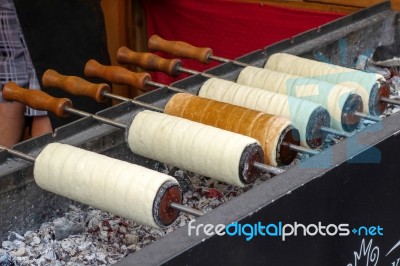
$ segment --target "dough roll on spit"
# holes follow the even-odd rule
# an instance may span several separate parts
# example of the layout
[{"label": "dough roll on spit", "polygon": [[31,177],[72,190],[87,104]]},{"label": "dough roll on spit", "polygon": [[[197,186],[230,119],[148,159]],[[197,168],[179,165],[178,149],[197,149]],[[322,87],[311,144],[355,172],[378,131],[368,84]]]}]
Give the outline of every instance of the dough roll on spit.
[{"label": "dough roll on spit", "polygon": [[17,100],[29,106],[34,106],[38,109],[45,110],[61,116],[71,113],[86,117],[90,117],[101,122],[123,130],[126,134],[126,141],[131,150],[136,154],[165,163],[234,185],[241,186],[252,182],[265,172],[280,174],[283,170],[264,164],[264,154],[262,148],[257,140],[243,135],[162,113],[148,110],[143,111],[137,110],[137,115],[133,115],[131,123],[121,123],[108,118],[84,112],[72,107],[72,103],[69,99],[52,97],[43,92],[26,90],[10,82],[3,87],[3,97],[8,100]]},{"label": "dough roll on spit", "polygon": [[356,93],[356,89],[341,86],[314,79],[292,75],[285,73],[250,66],[243,69],[240,73],[237,79],[237,83],[270,91],[308,100],[322,105],[328,110],[331,117],[331,127],[342,131],[351,132],[355,130],[360,121],[360,117],[356,116],[356,112],[361,111],[363,107],[363,102],[360,96]]},{"label": "dough roll on spit", "polygon": [[380,100],[381,97],[389,97],[390,91],[389,87],[384,77],[378,74],[370,73],[330,64],[304,58],[288,54],[281,53],[277,53],[270,56],[264,67],[273,70],[291,74],[293,75],[310,77],[314,79],[320,80],[348,87],[355,88],[357,92],[362,98],[364,105],[363,112],[372,114],[373,115],[379,115],[383,113],[387,106],[386,102]]},{"label": "dough roll on spit", "polygon": [[[300,132],[302,146],[313,148],[317,148],[322,144],[326,137],[326,132],[334,133],[344,135],[343,133],[328,128],[330,122],[329,113],[321,106],[311,102],[307,103],[300,103],[303,101],[292,97],[288,98],[287,96],[274,94],[275,100],[278,100],[281,105],[283,103],[288,108],[287,101],[293,102],[293,112],[285,111],[281,111],[282,107],[274,105],[270,108],[260,103],[259,110],[253,104],[247,105],[242,102],[243,99],[236,98],[234,102],[229,98],[219,98],[219,92],[211,93],[202,93],[200,87],[199,91],[189,93],[197,94],[202,97],[248,108],[283,117],[289,119]],[[120,70],[116,71],[117,66],[106,66],[95,63],[91,60],[85,67],[85,74],[94,77],[99,77],[114,83],[119,83],[116,75],[133,76],[132,73],[123,74],[129,70],[119,67]],[[146,86],[165,87],[174,92],[189,92],[182,89],[151,81],[147,81],[138,88],[145,88]],[[152,58],[149,64],[143,67],[146,69],[148,67],[153,68],[154,62],[160,62],[160,56],[145,54],[146,59]],[[231,86],[237,86],[236,83],[229,81],[220,81],[225,83],[220,89],[225,91]],[[269,99],[273,94],[263,90],[255,89],[262,92],[258,93],[248,93],[259,97],[260,93]],[[306,119],[312,118],[312,120],[308,120],[303,124],[304,120],[298,116],[309,112],[311,108],[312,116],[307,116]],[[178,66],[177,62],[169,61],[168,66],[173,65]],[[291,145],[289,149],[298,150],[295,145]],[[254,88],[245,86],[247,91]],[[310,154],[315,154],[315,153],[307,151],[302,149]],[[218,86],[211,90],[219,89]],[[107,76],[102,74],[108,72]],[[304,128],[302,133],[300,127]]]},{"label": "dough roll on spit", "polygon": [[128,131],[126,138],[130,148],[134,153],[200,174],[220,181],[239,186],[243,186],[254,181],[262,173],[252,164],[255,162],[264,162],[264,155],[262,149],[258,141],[252,138],[224,130],[199,123],[153,111],[146,110],[136,114]]},{"label": "dough roll on spit", "polygon": [[300,144],[305,147],[316,148],[320,146],[326,138],[326,133],[320,130],[321,127],[329,127],[330,121],[330,116],[326,109],[320,105],[312,102],[299,99],[285,95],[270,92],[262,89],[249,87],[232,82],[215,78],[210,78],[201,86],[198,96],[245,107],[263,112],[280,116],[287,118],[292,122],[295,128],[299,130],[300,136]]},{"label": "dough roll on spit", "polygon": [[[163,109],[134,100],[134,103],[144,107],[163,112],[169,115],[176,116],[251,137],[259,141],[264,151],[265,157],[265,164],[272,166],[285,165],[290,164],[297,157],[297,152],[290,145],[299,145],[299,132],[291,125],[290,121],[284,118],[270,115],[246,108],[202,98],[184,93],[179,93],[173,95],[168,102],[168,107]],[[42,80],[44,84],[59,87],[73,94],[89,96],[100,101],[106,98],[103,87],[86,81],[78,77],[65,76],[60,74],[53,70],[47,70],[44,74]],[[122,73],[131,74],[130,77],[135,77],[135,74],[125,69],[114,66],[107,67],[102,67],[115,77]],[[125,100],[132,101],[130,98]],[[99,94],[104,97],[98,97]]]},{"label": "dough roll on spit", "polygon": [[149,169],[78,148],[69,145],[57,143],[51,143],[46,146],[35,160],[34,169],[34,177],[37,184],[43,189],[68,198],[75,200],[152,227],[161,227],[171,224],[178,215],[178,211],[169,208],[169,201],[181,203],[182,197],[178,182],[172,177]]},{"label": "dough roll on spit", "polygon": [[254,110],[238,106],[196,96],[185,93],[176,93],[168,102],[164,111],[167,114],[184,118],[230,131],[251,137],[259,141],[263,149],[265,157],[265,163],[274,166],[291,163],[298,153],[291,150],[285,143],[294,143],[298,146],[300,142],[298,130],[292,126],[290,120],[277,116],[271,115]]}]

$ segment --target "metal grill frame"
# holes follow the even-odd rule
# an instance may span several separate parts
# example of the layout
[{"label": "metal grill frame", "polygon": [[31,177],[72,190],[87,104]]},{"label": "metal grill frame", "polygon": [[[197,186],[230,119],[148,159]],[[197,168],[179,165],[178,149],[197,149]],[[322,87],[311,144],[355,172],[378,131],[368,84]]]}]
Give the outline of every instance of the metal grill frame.
[{"label": "metal grill frame", "polygon": [[[400,184],[396,175],[400,167],[393,159],[399,143],[400,115],[392,116],[331,147],[280,175],[254,188],[198,219],[196,223],[228,224],[235,221],[246,222],[280,219],[289,222],[299,219],[312,223],[320,221],[335,222],[357,222],[364,220],[373,223],[381,223],[392,235],[376,240],[382,247],[387,248],[398,240],[399,230],[395,227],[400,215],[390,211],[399,210],[400,204],[395,189]],[[189,237],[185,226],[122,260],[116,265],[181,265],[228,264],[239,265],[244,262],[257,264],[286,265],[292,264],[303,265],[334,265],[351,262],[351,248],[359,248],[360,238],[342,239],[300,238],[286,242],[274,239],[258,238],[251,242],[247,242],[240,238],[193,236]],[[240,57],[238,61],[262,66],[270,54],[277,52],[286,52],[312,58],[319,53],[326,55],[333,63],[350,66],[355,62],[337,62],[338,58],[354,58],[360,51],[360,46],[355,46],[356,42],[363,41],[363,50],[372,49],[380,44],[399,43],[399,31],[397,13],[390,10],[390,2],[385,2],[341,19]],[[20,232],[37,228],[44,220],[62,214],[72,201],[44,191],[37,187],[33,180],[31,163],[13,157],[4,151],[0,151],[0,235],[3,240],[9,230]],[[97,122],[90,118],[83,118],[56,130],[54,135],[50,134],[20,143],[13,148],[36,156],[46,144],[58,141],[158,170],[162,166],[157,162],[132,154],[126,144],[123,131]],[[126,123],[141,108],[127,101],[96,114]],[[174,94],[163,87],[141,96],[136,99],[164,108],[168,98]],[[205,72],[235,80],[241,68],[226,62]],[[197,75],[177,82],[171,85],[196,92],[206,78]],[[369,164],[349,163],[349,159],[355,160],[366,158],[374,148],[379,148],[382,160],[380,164]],[[327,161],[331,162],[330,166],[323,168],[306,167],[306,165],[320,165]],[[387,208],[371,213],[378,203],[386,204]],[[357,197],[358,201],[340,202],[348,197],[349,193]],[[343,40],[349,45],[346,54],[340,52]],[[371,190],[376,187],[382,189],[374,194]],[[358,173],[364,173],[362,181],[357,177]],[[386,214],[391,219],[382,219]],[[363,190],[357,190],[361,183]],[[357,207],[355,214],[350,211]],[[370,191],[370,196],[363,191]]]}]

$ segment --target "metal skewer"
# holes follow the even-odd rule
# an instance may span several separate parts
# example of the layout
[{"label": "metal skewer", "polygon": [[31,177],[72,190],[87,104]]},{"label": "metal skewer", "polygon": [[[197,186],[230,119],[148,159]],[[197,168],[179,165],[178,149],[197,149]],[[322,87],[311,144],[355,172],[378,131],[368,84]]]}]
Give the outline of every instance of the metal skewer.
[{"label": "metal skewer", "polygon": [[31,162],[34,163],[36,159],[33,157],[29,155],[19,151],[0,145],[0,150],[4,150],[8,152],[10,154],[23,159]]},{"label": "metal skewer", "polygon": [[380,100],[387,103],[395,105],[400,105],[400,100],[391,99],[386,97],[381,97]]},{"label": "metal skewer", "polygon": [[239,61],[225,58],[213,55],[213,50],[210,48],[196,47],[188,43],[180,41],[168,41],[164,39],[157,35],[154,35],[149,38],[148,43],[148,48],[152,50],[159,51],[164,51],[170,54],[180,57],[185,58],[194,59],[207,64],[212,60],[224,63],[232,63],[239,66],[246,67],[251,65]]},{"label": "metal skewer", "polygon": [[196,217],[200,217],[200,216],[204,215],[204,212],[198,210],[184,205],[173,202],[171,202],[169,206],[172,208],[183,212],[194,216]]},{"label": "metal skewer", "polygon": [[[178,203],[172,202],[169,205],[169,207],[186,213],[193,216],[198,217],[204,215],[204,212],[201,211]],[[0,145],[0,150],[4,150],[6,151],[10,154],[28,161],[35,163],[36,158],[34,157],[19,151]]]},{"label": "metal skewer", "polygon": [[107,118],[99,116],[89,113],[83,111],[67,106],[63,108],[65,109],[63,110],[69,113],[77,115],[81,117],[90,117],[100,122],[116,127],[122,129],[126,129],[126,124],[123,124]]},{"label": "metal skewer", "polygon": [[[113,83],[131,85],[137,88],[144,89],[149,86],[152,86],[160,88],[164,87],[172,91],[180,93],[191,93],[185,90],[160,83],[152,81],[148,73],[135,73],[119,66],[106,66],[101,64],[94,60],[89,60],[86,65],[85,70],[85,75],[99,77],[107,80]],[[43,84],[51,86],[57,86],[67,90],[66,86],[62,86],[62,82],[59,80],[69,78],[62,75],[53,70],[47,70],[43,76]],[[103,96],[118,100],[126,101],[130,101],[140,106],[143,106],[158,111],[163,112],[163,109],[152,106],[133,99],[126,98],[122,96],[113,95],[107,91],[102,91],[101,93]],[[315,155],[319,153],[318,151],[301,147],[296,149],[297,145],[286,143],[291,150],[298,151],[311,155]],[[80,93],[81,89],[70,89],[69,93]],[[81,83],[86,81],[77,80],[76,82]],[[88,82],[87,87],[92,86]],[[169,64],[169,60],[165,62]],[[88,93],[84,95],[90,96]],[[82,86],[86,86],[83,83]],[[100,93],[96,93],[97,96]]]},{"label": "metal skewer", "polygon": [[[121,63],[126,63],[133,62],[138,63],[138,66],[145,69],[161,71],[170,75],[177,75],[181,71],[191,74],[198,74],[203,75],[209,78],[215,77],[216,76],[182,67],[182,62],[177,59],[165,59],[153,54],[147,53],[137,53],[132,51],[125,47],[123,47],[118,50],[118,55],[117,60]],[[86,65],[85,71],[86,75],[100,77],[104,78],[114,83],[120,83],[114,78],[118,75],[106,75],[106,67],[111,71],[117,72],[116,70],[112,70],[112,68],[118,68],[121,76],[131,76],[134,80],[134,73],[121,67],[109,66],[100,65],[96,60],[89,60]],[[127,84],[140,89],[145,89],[148,85],[160,88],[164,87],[172,91],[178,92],[189,93],[188,91],[153,81],[149,79],[144,79],[142,84],[133,81],[129,81],[127,77],[125,81],[119,84]],[[326,127],[322,127],[319,129],[323,132],[341,137],[348,137],[352,134],[342,131],[341,131]],[[101,70],[95,70],[97,69],[103,69]],[[141,72],[136,74],[142,74]]]},{"label": "metal skewer", "polygon": [[[148,41],[148,45],[149,49],[156,51],[163,51],[175,56],[183,58],[193,59],[203,63],[208,64],[212,60],[224,63],[231,63],[243,67],[252,66],[249,64],[238,61],[213,55],[212,49],[207,47],[196,47],[188,43],[180,41],[169,41],[164,39],[157,35],[152,35]],[[373,116],[359,112],[355,114],[362,118],[376,122],[382,121],[379,117]],[[386,97],[381,97],[379,100],[383,102],[395,105],[400,105],[400,100],[396,100],[390,99]],[[182,68],[179,70],[184,73],[195,75],[195,71],[190,69]],[[210,75],[206,73],[202,73],[205,77],[209,77]],[[123,49],[129,49],[124,47]]]},{"label": "metal skewer", "polygon": [[364,118],[364,119],[376,122],[379,122],[383,120],[378,116],[368,115],[370,114],[359,112],[355,112],[355,115],[359,117]]},{"label": "metal skewer", "polygon": [[[206,73],[190,69],[183,67],[181,61],[180,61],[176,63],[175,64],[174,71],[169,73],[166,72],[167,74],[178,73],[180,72],[193,75],[201,75],[208,78],[220,78],[217,76]],[[360,112],[355,112],[354,115],[362,118],[376,122],[380,122],[382,119],[379,117]],[[332,133],[333,131],[330,133],[340,136],[346,136],[346,133],[344,134],[339,131],[335,131],[335,133]],[[139,66],[143,68],[144,65]],[[150,85],[149,81],[148,84]]]},{"label": "metal skewer", "polygon": [[[121,129],[127,130],[127,125],[117,122],[113,120],[92,114],[73,108],[71,100],[64,98],[56,98],[49,95],[42,91],[34,90],[26,90],[22,88],[13,82],[10,82],[4,85],[2,93],[4,99],[9,101],[13,100],[21,102],[35,109],[45,110],[53,113],[60,117],[66,117],[68,112],[82,117],[90,117],[96,120],[109,125],[114,126]],[[278,168],[260,163],[253,165],[258,169],[264,172],[267,172],[272,174],[277,173],[281,173],[285,170]]]}]

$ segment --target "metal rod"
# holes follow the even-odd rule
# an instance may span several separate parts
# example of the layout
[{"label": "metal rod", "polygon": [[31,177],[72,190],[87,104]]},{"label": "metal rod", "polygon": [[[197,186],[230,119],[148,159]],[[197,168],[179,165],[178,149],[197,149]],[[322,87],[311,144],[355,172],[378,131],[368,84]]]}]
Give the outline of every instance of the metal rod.
[{"label": "metal rod", "polygon": [[137,105],[150,109],[161,112],[165,111],[164,110],[155,106],[132,99],[122,96],[117,95],[112,93],[106,92],[105,91],[102,95],[111,99],[118,100],[124,102],[130,101],[131,102]]},{"label": "metal rod", "polygon": [[311,155],[315,155],[319,154],[319,152],[318,150],[308,149],[310,148],[303,147],[290,143],[285,142],[281,144],[288,146],[291,150]]},{"label": "metal rod", "polygon": [[284,170],[276,167],[271,166],[258,162],[254,162],[254,164],[253,165],[260,170],[264,172],[270,173],[274,175],[278,175],[284,172]]},{"label": "metal rod", "polygon": [[381,97],[380,100],[387,103],[395,105],[400,105],[400,100],[392,99],[385,97]]},{"label": "metal rod", "polygon": [[332,134],[338,136],[342,137],[346,137],[346,138],[351,136],[353,134],[342,131],[336,130],[332,128],[324,127],[320,127],[320,130],[326,133]]},{"label": "metal rod", "polygon": [[1,150],[5,150],[9,153],[13,155],[23,159],[34,163],[35,162],[35,158],[31,156],[16,150],[5,147],[1,145],[0,144],[0,148]]},{"label": "metal rod", "polygon": [[188,93],[196,95],[195,94],[195,93],[188,92],[187,90],[182,89],[170,86],[160,83],[152,81],[146,81],[146,85],[154,86],[155,87],[162,88],[164,87],[172,91],[180,93]]},{"label": "metal rod", "polygon": [[210,78],[216,77],[215,76],[210,74],[198,71],[197,71],[190,69],[180,66],[177,66],[177,71],[178,71],[189,74],[193,75],[197,75],[197,74]]},{"label": "metal rod", "polygon": [[376,122],[379,122],[383,120],[381,118],[377,116],[373,116],[365,113],[359,112],[355,112],[355,115],[359,117],[364,118],[364,119]]},{"label": "metal rod", "polygon": [[194,216],[197,217],[199,217],[205,214],[205,213],[201,211],[184,205],[173,202],[171,202],[169,206],[174,209],[181,211]]},{"label": "metal rod", "polygon": [[251,65],[249,64],[248,64],[235,60],[233,60],[217,56],[212,55],[211,54],[208,58],[216,61],[225,63],[229,63],[229,62],[239,66],[246,67]]},{"label": "metal rod", "polygon": [[67,106],[63,109],[66,111],[70,113],[76,114],[76,115],[84,117],[91,117],[96,120],[122,129],[126,129],[126,125],[115,121],[110,119],[92,114],[70,107]]}]

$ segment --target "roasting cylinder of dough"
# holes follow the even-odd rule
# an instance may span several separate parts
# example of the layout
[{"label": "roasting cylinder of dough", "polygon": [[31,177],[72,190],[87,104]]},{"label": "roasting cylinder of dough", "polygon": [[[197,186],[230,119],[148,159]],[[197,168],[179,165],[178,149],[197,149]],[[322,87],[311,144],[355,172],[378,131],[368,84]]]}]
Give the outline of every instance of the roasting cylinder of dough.
[{"label": "roasting cylinder of dough", "polygon": [[341,86],[314,79],[292,75],[285,73],[250,66],[243,69],[240,73],[237,79],[237,83],[270,91],[308,100],[320,104],[327,109],[331,117],[331,127],[340,130],[350,132],[355,130],[360,121],[360,117],[354,114],[358,111],[362,111],[363,105],[361,97],[356,93],[356,89]]},{"label": "roasting cylinder of dough", "polygon": [[34,177],[37,184],[43,189],[54,193],[135,221],[156,228],[171,224],[176,218],[179,213],[169,207],[169,201],[181,203],[181,194],[178,182],[172,177],[149,169],[78,148],[69,145],[57,143],[51,143],[46,146],[35,160],[34,171]]},{"label": "roasting cylinder of dough", "polygon": [[284,117],[291,121],[300,134],[300,144],[305,147],[316,148],[320,146],[326,138],[326,134],[320,130],[320,126],[329,127],[330,121],[330,116],[326,109],[320,105],[313,102],[304,100],[289,96],[270,92],[266,90],[255,88],[216,78],[210,78],[203,84],[198,93],[199,96],[219,101],[241,106],[267,113]]},{"label": "roasting cylinder of dough", "polygon": [[185,119],[147,110],[135,114],[126,136],[130,149],[135,153],[145,157],[149,158],[221,181],[239,186],[244,186],[244,184],[253,182],[262,172],[253,166],[254,161],[260,162],[264,162],[264,155],[261,147],[257,140],[252,138]]},{"label": "roasting cylinder of dough", "polygon": [[164,110],[166,114],[180,117],[244,135],[251,137],[259,141],[263,149],[265,157],[265,164],[275,166],[286,164],[290,164],[296,156],[297,152],[291,151],[287,145],[282,145],[284,142],[299,145],[300,142],[298,130],[293,127],[288,119],[281,117],[238,106],[196,96],[185,93],[176,93],[168,102]]},{"label": "roasting cylinder of dough", "polygon": [[364,105],[363,112],[369,113],[373,115],[379,115],[383,113],[387,106],[387,103],[380,101],[381,96],[389,97],[390,89],[384,77],[378,74],[370,73],[330,64],[283,53],[277,53],[270,56],[265,65],[265,68],[290,74],[300,76],[304,76],[319,80],[328,82],[348,87],[355,88],[357,92],[362,98]]}]

